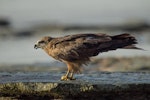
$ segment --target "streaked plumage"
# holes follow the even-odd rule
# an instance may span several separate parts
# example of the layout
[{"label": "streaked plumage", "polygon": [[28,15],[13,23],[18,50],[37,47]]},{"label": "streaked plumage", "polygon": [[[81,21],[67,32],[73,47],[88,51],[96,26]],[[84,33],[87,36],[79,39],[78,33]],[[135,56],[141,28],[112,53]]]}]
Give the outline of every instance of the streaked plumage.
[{"label": "streaked plumage", "polygon": [[[124,34],[112,36],[104,34],[99,33],[97,34],[83,34],[69,35],[62,37],[57,37],[57,38],[46,36],[48,37],[44,37],[35,44],[35,48],[42,48],[47,54],[55,59],[63,62],[66,63],[67,67],[68,67],[68,71],[66,75],[61,78],[64,80],[73,79],[73,73],[78,72],[80,72],[80,69],[83,64],[87,64],[90,60],[90,57],[96,56],[100,53],[105,52],[112,50],[115,50],[119,48],[132,49],[141,49],[134,46],[137,42],[137,41],[134,37],[129,34]],[[70,72],[72,74],[69,76]]]}]

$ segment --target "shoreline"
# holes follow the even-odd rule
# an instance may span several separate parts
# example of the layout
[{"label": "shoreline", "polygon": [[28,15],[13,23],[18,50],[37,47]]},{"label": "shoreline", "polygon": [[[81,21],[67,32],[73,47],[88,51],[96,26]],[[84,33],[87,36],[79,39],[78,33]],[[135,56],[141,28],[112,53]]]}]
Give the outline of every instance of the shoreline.
[{"label": "shoreline", "polygon": [[[150,71],[150,57],[146,57],[143,56],[139,57],[116,57],[98,58],[92,58],[92,61],[87,65],[89,66],[83,66],[83,73],[86,72],[106,71],[111,72],[120,71],[118,72],[135,71]],[[50,72],[57,71],[55,72],[63,71],[63,72],[67,70],[67,68],[65,64],[61,62],[55,61],[54,62],[50,62],[46,63],[47,62],[41,62],[29,64],[0,64],[0,72],[6,72],[4,71],[11,72]]]}]

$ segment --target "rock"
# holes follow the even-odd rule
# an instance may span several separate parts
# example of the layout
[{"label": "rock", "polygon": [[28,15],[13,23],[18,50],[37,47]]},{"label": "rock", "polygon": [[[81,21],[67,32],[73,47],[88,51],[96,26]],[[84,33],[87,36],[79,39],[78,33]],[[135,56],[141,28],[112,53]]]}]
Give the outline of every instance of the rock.
[{"label": "rock", "polygon": [[0,73],[0,97],[4,99],[12,98],[15,99],[34,99],[38,100],[45,99],[43,100],[50,99],[94,99],[109,100],[107,99],[116,100],[150,100],[150,73],[146,72],[134,72],[118,73],[120,72],[112,73],[107,72],[95,73],[91,73],[81,74],[74,76],[78,79],[71,81],[60,81],[60,77],[66,73],[58,73],[56,74],[55,72],[51,73],[34,73],[10,73],[2,72],[4,73]]}]

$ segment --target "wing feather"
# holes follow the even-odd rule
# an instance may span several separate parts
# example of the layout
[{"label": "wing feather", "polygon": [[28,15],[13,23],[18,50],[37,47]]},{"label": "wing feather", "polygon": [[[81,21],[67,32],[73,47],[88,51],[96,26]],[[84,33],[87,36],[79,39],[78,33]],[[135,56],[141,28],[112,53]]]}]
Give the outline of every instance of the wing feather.
[{"label": "wing feather", "polygon": [[99,44],[110,41],[111,39],[108,35],[104,34],[79,34],[75,35],[69,35],[64,37],[58,38],[55,39],[55,42],[52,43],[55,45],[55,49],[53,49],[53,52],[57,52],[57,54],[55,54],[56,58],[60,60],[75,61],[75,60],[88,59],[89,57],[97,55],[100,52],[97,49],[99,45]]}]

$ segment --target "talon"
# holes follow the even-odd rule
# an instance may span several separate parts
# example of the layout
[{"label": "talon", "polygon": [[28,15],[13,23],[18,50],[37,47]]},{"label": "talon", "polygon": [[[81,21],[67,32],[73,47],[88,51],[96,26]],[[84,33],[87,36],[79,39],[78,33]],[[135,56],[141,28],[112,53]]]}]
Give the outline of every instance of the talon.
[{"label": "talon", "polygon": [[70,80],[70,78],[69,78],[65,75],[61,77],[61,80],[64,81]]},{"label": "talon", "polygon": [[76,80],[76,78],[70,77],[68,77],[64,75],[64,76],[61,77],[61,81],[65,81],[72,80]]},{"label": "talon", "polygon": [[77,79],[75,78],[73,78],[73,76],[74,72],[72,70],[71,74],[69,70],[68,70],[65,76],[64,74],[61,78],[62,81],[75,80]]}]

